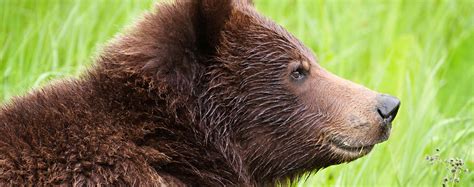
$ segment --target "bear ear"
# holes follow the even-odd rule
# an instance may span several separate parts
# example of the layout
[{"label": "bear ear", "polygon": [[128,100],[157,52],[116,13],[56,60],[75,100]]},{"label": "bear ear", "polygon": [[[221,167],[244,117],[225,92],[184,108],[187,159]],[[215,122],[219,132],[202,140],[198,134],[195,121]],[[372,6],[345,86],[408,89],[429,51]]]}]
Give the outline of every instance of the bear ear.
[{"label": "bear ear", "polygon": [[234,9],[244,6],[248,6],[248,0],[178,0],[174,3],[170,4],[159,4],[155,12],[146,16],[136,27],[135,31],[125,37],[122,37],[121,46],[119,51],[126,54],[125,58],[133,61],[130,65],[141,68],[142,76],[149,78],[168,86],[179,92],[184,92],[192,90],[195,78],[204,67],[210,65],[209,56],[213,56],[216,51],[221,34]]},{"label": "bear ear", "polygon": [[133,32],[123,37],[120,43],[119,51],[126,54],[125,59],[130,59],[134,62],[128,63],[132,66],[140,68],[141,76],[145,77],[145,80],[154,80],[154,86],[162,88],[167,87],[178,92],[189,92],[193,90],[196,77],[204,66],[210,65],[207,59],[215,53],[219,41],[220,33],[224,27],[230,16],[234,7],[234,0],[178,0],[174,3],[170,4],[163,3],[158,5],[156,11],[148,15],[138,24]]},{"label": "bear ear", "polygon": [[195,25],[194,28],[195,29],[197,46],[200,51],[206,54],[212,53],[219,39],[220,33],[228,19],[231,13],[233,6],[233,0],[196,0],[193,8],[195,9],[194,20]]}]

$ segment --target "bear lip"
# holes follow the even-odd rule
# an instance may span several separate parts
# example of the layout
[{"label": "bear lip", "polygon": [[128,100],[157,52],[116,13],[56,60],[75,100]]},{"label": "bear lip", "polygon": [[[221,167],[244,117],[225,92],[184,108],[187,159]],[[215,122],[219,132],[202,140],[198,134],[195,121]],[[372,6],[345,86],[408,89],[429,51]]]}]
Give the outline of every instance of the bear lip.
[{"label": "bear lip", "polygon": [[346,152],[355,153],[364,155],[371,151],[375,144],[359,145],[351,145],[349,142],[334,138],[329,141],[332,146],[337,148]]}]

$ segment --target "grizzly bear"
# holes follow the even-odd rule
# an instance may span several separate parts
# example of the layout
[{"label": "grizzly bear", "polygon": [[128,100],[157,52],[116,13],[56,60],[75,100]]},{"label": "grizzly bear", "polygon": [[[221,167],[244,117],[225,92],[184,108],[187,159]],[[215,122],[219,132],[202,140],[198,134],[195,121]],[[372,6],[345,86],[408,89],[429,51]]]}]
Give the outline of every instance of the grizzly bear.
[{"label": "grizzly bear", "polygon": [[378,93],[338,77],[324,70],[312,52],[286,30],[256,12],[251,2],[244,0],[178,0],[177,2],[160,4],[152,13],[147,14],[130,30],[118,37],[105,48],[92,67],[79,78],[60,81],[8,102],[0,110],[0,185],[37,185],[94,186],[98,185],[153,186],[251,186],[272,185],[285,180],[296,180],[304,173],[318,170],[331,165],[352,161],[369,153],[376,144],[388,139],[391,123],[397,113],[400,101],[394,97]]}]

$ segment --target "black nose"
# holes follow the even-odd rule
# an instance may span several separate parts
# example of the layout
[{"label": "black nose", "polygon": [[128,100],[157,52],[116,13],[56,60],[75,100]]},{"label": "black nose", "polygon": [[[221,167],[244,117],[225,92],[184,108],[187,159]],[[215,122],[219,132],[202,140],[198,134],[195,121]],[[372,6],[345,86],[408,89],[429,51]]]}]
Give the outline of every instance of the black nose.
[{"label": "black nose", "polygon": [[400,104],[400,100],[395,97],[388,95],[382,94],[377,96],[377,100],[378,102],[377,107],[377,111],[381,117],[385,120],[390,122],[393,121],[393,120],[397,114]]}]

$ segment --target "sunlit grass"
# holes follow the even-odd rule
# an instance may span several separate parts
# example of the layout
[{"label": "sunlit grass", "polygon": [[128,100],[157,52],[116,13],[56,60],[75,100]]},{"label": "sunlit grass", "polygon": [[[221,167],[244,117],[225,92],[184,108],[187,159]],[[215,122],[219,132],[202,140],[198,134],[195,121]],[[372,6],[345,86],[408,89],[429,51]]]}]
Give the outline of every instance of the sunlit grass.
[{"label": "sunlit grass", "polygon": [[[297,185],[305,186],[440,186],[444,175],[449,171],[442,168],[430,166],[424,159],[426,155],[431,154],[438,147],[444,157],[458,157],[464,160],[470,169],[474,170],[474,7],[474,1],[462,0],[417,1],[387,0],[380,1],[368,0],[336,0],[332,1],[316,0],[285,1],[255,0],[257,8],[266,15],[283,25],[315,51],[322,66],[343,77],[365,85],[370,88],[398,96],[403,103],[393,127],[393,132],[389,141],[376,147],[371,154],[354,162],[324,169]],[[144,11],[152,7],[152,0],[133,1],[93,0],[0,0],[0,86],[0,100],[5,100],[57,78],[77,75],[89,65],[103,44],[135,19]],[[473,186],[474,174],[471,172],[461,177],[460,186]]]}]

